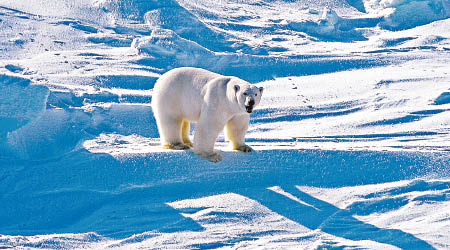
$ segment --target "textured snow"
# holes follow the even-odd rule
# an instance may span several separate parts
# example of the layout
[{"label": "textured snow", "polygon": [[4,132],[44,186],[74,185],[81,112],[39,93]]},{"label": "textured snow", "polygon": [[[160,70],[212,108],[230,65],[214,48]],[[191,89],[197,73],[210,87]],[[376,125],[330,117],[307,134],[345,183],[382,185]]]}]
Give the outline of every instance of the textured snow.
[{"label": "textured snow", "polygon": [[[134,0],[30,1],[2,0],[0,4],[0,208],[0,248],[7,249],[369,249],[449,249],[450,235],[450,118],[450,2],[445,0],[321,0],[317,1],[225,0]],[[265,88],[261,104],[253,111],[246,141],[256,150],[248,155],[233,151],[221,134],[216,145],[224,160],[216,164],[208,162],[189,151],[168,151],[159,147],[159,137],[151,107],[152,89],[157,78],[166,71],[180,66],[195,66],[242,78]]]}]

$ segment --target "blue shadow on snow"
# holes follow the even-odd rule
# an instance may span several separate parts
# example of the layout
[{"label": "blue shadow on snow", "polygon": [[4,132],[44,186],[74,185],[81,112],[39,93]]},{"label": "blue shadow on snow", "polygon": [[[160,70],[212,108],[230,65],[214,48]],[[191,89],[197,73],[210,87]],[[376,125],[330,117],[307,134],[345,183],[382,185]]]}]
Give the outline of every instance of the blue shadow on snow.
[{"label": "blue shadow on snow", "polygon": [[[84,150],[77,150],[55,159],[36,161],[23,161],[0,159],[0,164],[4,170],[0,174],[0,187],[2,191],[0,213],[0,234],[15,235],[33,235],[37,234],[94,232],[109,237],[122,238],[148,231],[172,232],[188,230],[202,230],[202,226],[166,204],[173,201],[231,192],[243,195],[259,202],[275,212],[312,229],[318,229],[337,236],[353,240],[369,240],[393,245],[405,249],[410,249],[419,246],[423,249],[433,249],[428,243],[400,230],[378,228],[358,220],[350,213],[292,188],[296,185],[324,187],[340,187],[390,182],[421,177],[434,173],[442,177],[449,176],[447,155],[436,153],[367,152],[305,150],[270,150],[244,154],[223,151],[224,161],[217,164],[206,162],[189,152],[152,153],[148,155],[117,159],[105,154],[93,154]],[[272,186],[279,186],[320,210],[312,209],[267,189]]]}]

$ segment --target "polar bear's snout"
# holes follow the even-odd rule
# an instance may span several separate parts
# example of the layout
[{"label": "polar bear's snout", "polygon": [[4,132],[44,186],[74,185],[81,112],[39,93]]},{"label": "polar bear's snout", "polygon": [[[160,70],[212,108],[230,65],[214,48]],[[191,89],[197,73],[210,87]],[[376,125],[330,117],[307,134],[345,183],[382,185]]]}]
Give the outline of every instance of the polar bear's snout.
[{"label": "polar bear's snout", "polygon": [[253,86],[249,84],[244,84],[246,85],[241,85],[241,87],[236,89],[241,91],[237,92],[238,99],[238,103],[240,103],[241,107],[243,107],[247,113],[252,113],[253,110],[255,106],[257,106],[260,100],[263,89],[264,88],[260,87]]},{"label": "polar bear's snout", "polygon": [[253,107],[255,104],[255,100],[249,97],[247,97],[245,103],[245,108],[247,112],[248,113],[252,113]]}]

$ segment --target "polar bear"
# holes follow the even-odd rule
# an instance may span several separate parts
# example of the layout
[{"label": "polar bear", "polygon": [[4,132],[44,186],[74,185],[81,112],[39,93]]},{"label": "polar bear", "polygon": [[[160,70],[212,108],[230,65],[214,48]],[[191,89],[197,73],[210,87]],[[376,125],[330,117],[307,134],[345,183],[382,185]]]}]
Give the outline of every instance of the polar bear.
[{"label": "polar bear", "polygon": [[[250,114],[255,106],[259,104],[264,88],[254,86],[239,78],[231,76],[225,76],[199,68],[183,67],[170,70],[161,76],[155,84],[152,97],[152,107],[159,131],[162,147],[168,149],[184,150],[193,147],[194,153],[213,162],[217,162],[222,159],[221,155],[214,151],[214,144],[219,134],[225,127],[226,137],[231,142],[233,149],[243,152],[249,152],[253,149],[244,143],[245,135],[248,127]],[[189,140],[190,122],[197,122],[193,143]]]}]

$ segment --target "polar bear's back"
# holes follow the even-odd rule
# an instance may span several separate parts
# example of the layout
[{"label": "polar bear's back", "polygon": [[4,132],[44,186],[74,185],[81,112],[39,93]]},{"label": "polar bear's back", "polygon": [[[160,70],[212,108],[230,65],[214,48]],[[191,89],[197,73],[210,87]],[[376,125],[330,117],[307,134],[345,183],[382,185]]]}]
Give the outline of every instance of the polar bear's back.
[{"label": "polar bear's back", "polygon": [[222,75],[199,68],[186,67],[181,68],[177,68],[169,71],[162,75],[157,81],[153,89],[152,104],[155,113],[162,109],[169,109],[169,107],[177,107],[172,110],[163,112],[172,112],[174,116],[182,116],[190,120],[197,121],[200,112],[203,98],[201,94],[201,91],[204,85],[213,79],[221,76]]},{"label": "polar bear's back", "polygon": [[174,85],[178,84],[182,85],[187,88],[192,88],[200,89],[210,80],[222,75],[203,69],[199,68],[187,67],[182,67],[180,68],[172,69],[161,76],[158,80],[161,84],[159,85],[166,84]]}]

